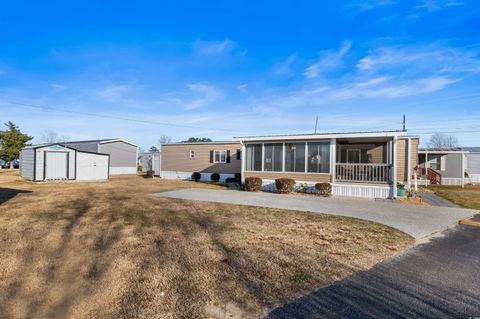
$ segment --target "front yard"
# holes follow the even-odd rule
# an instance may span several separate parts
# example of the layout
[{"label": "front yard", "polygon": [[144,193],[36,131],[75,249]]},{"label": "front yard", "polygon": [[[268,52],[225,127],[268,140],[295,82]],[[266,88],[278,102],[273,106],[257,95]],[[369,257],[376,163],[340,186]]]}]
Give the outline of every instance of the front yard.
[{"label": "front yard", "polygon": [[413,239],[404,233],[382,225],[350,218],[281,210],[177,200],[151,196],[152,193],[187,187],[221,187],[213,185],[145,178],[133,176],[115,177],[104,183],[62,183],[34,184],[20,180],[16,172],[0,171],[0,312],[3,318],[151,318],[251,317],[264,315],[266,308],[280,304],[345,277],[356,271],[366,269],[413,243]]},{"label": "front yard", "polygon": [[462,207],[467,208],[480,210],[480,185],[466,185],[465,188],[458,186],[430,186],[433,191],[438,195]]}]

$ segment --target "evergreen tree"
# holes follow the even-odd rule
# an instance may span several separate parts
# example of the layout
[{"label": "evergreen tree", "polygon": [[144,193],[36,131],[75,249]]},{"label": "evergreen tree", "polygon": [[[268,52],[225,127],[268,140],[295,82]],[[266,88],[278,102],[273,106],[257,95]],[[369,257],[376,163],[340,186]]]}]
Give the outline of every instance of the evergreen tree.
[{"label": "evergreen tree", "polygon": [[13,160],[18,159],[20,151],[23,147],[27,146],[27,142],[33,139],[33,137],[23,134],[15,124],[10,121],[4,125],[7,126],[7,130],[4,131],[0,131],[0,141],[1,145],[0,152],[0,158],[10,162],[10,167],[13,168]]}]

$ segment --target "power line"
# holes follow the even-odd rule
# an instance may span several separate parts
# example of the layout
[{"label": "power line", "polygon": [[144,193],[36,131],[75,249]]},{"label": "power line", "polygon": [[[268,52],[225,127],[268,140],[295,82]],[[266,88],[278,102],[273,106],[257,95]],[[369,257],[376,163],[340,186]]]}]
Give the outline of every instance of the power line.
[{"label": "power line", "polygon": [[203,127],[190,125],[178,124],[163,122],[154,121],[137,119],[131,118],[126,118],[117,116],[107,115],[95,113],[76,111],[69,110],[53,107],[36,105],[16,102],[7,102],[11,104],[29,107],[44,110],[54,111],[88,116],[103,118],[119,120],[140,123],[158,125],[176,127],[197,129],[208,130],[223,131],[232,133],[233,132],[238,133],[238,131],[234,131],[229,129]]}]

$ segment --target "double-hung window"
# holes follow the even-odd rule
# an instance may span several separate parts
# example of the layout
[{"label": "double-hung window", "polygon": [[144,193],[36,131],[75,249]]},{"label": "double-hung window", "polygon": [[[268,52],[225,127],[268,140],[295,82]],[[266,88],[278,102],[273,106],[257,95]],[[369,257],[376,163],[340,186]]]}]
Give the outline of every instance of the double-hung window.
[{"label": "double-hung window", "polygon": [[227,151],[225,150],[215,150],[214,153],[214,163],[226,163],[227,161]]}]

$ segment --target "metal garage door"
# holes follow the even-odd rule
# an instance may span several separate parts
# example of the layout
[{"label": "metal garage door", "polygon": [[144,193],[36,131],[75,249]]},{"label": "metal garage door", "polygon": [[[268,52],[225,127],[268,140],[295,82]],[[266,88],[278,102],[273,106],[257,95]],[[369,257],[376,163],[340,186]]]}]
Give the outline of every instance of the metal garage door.
[{"label": "metal garage door", "polygon": [[45,159],[45,179],[50,180],[63,179],[67,179],[68,153],[64,152],[46,152]]}]

